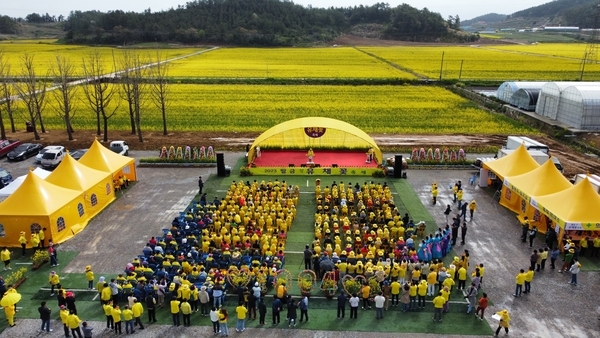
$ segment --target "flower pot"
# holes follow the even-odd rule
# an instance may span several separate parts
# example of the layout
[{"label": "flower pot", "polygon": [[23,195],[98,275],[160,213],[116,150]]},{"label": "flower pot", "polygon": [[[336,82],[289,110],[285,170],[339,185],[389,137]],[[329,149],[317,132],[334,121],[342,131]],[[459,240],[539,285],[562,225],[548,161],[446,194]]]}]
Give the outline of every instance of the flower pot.
[{"label": "flower pot", "polygon": [[36,270],[40,268],[43,265],[49,261],[47,260],[43,260],[43,261],[35,263],[35,261],[32,266],[32,270]]},{"label": "flower pot", "polygon": [[21,279],[20,280],[15,282],[12,286],[16,289],[27,280],[26,279],[25,277]]}]

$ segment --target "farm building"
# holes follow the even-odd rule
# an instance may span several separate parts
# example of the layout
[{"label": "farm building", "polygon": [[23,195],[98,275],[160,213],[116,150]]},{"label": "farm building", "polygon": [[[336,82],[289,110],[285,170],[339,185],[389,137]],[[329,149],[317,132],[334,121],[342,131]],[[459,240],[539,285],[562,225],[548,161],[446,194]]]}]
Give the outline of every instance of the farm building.
[{"label": "farm building", "polygon": [[524,110],[531,111],[535,111],[538,99],[540,93],[540,89],[531,89],[521,88],[514,93],[510,100],[510,104]]},{"label": "farm building", "polygon": [[553,32],[577,32],[581,29],[579,27],[573,26],[555,26],[551,27],[544,27],[544,31]]},{"label": "farm building", "polygon": [[538,102],[535,111],[538,114],[549,118],[555,120],[557,119],[559,102],[562,91],[571,86],[583,87],[594,86],[598,86],[598,82],[548,82],[542,87],[538,98]]},{"label": "farm building", "polygon": [[508,81],[510,82],[505,82],[500,85],[497,92],[497,98],[507,103],[511,103],[511,99],[514,93],[521,89],[535,89],[539,90],[548,82],[528,82]]},{"label": "farm building", "polygon": [[586,87],[572,86],[567,88],[562,91],[559,102],[557,120],[565,124],[581,130],[600,130],[600,85],[595,86],[584,86]]}]

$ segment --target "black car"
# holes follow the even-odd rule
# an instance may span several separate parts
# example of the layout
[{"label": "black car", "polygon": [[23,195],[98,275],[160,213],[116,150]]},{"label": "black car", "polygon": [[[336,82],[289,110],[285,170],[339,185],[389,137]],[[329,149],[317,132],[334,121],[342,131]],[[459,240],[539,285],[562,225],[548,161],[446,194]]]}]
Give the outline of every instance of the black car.
[{"label": "black car", "polygon": [[30,157],[37,155],[39,151],[43,148],[41,144],[25,143],[15,148],[15,149],[7,154],[8,160],[23,160]]},{"label": "black car", "polygon": [[89,150],[87,149],[79,149],[69,153],[73,159],[78,160]]}]

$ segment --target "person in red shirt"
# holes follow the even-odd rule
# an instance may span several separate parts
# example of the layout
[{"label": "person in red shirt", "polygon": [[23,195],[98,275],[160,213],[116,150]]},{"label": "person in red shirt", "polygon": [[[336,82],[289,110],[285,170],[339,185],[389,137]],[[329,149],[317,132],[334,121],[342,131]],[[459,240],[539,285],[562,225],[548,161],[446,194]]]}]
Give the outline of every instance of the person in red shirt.
[{"label": "person in red shirt", "polygon": [[[477,318],[478,316],[481,321],[483,320],[484,312],[488,305],[488,302],[487,293],[484,292],[482,296],[478,301],[478,306],[476,310],[475,315]],[[481,309],[481,314],[479,317],[478,314]]]}]

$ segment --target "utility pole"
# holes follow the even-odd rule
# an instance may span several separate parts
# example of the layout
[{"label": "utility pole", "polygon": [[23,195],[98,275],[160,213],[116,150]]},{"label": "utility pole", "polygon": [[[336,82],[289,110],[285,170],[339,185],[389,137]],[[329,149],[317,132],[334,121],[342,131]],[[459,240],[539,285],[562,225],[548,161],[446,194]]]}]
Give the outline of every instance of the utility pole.
[{"label": "utility pole", "polygon": [[442,80],[442,76],[444,60],[444,56],[445,52],[443,50],[442,55],[440,69],[439,78],[440,82]]}]

